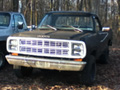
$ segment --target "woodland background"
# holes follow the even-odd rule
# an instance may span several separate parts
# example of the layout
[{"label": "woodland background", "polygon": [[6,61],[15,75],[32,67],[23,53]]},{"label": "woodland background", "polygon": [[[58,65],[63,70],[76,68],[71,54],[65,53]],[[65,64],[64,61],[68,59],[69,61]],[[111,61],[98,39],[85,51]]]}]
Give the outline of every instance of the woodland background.
[{"label": "woodland background", "polygon": [[[13,72],[12,66],[8,64],[8,65],[3,68],[0,72],[0,90],[120,90],[120,41],[120,0],[0,0],[0,11],[17,11],[15,12],[21,11],[24,15],[26,19],[28,25],[38,25],[40,21],[46,12],[53,11],[86,11],[94,13],[98,15],[101,21],[103,26],[109,26],[112,28],[113,32],[113,41],[114,43],[112,47],[110,47],[109,64],[104,65],[98,64],[97,65],[96,79],[95,83],[91,86],[83,86],[76,82],[76,79],[72,78],[75,77],[74,73],[51,71],[44,72],[35,69],[31,76],[30,77],[22,78],[21,79],[16,77]],[[19,5],[19,2],[21,2],[21,5]]]},{"label": "woodland background", "polygon": [[[18,12],[19,11],[24,14],[25,17],[28,25],[38,25],[40,21],[46,12],[53,11],[85,11],[94,13],[98,15],[101,21],[103,26],[108,26],[112,28],[114,34],[113,39],[113,41],[117,44],[119,44],[120,42],[119,37],[120,39],[120,0],[0,0],[0,11],[14,11]],[[19,2],[21,2],[21,6],[20,4]]]}]

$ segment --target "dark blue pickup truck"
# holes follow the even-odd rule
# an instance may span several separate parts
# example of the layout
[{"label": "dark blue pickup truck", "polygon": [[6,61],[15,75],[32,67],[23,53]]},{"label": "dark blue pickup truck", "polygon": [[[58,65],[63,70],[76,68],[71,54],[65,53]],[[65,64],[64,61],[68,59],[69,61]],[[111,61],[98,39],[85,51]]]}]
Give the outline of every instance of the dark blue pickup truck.
[{"label": "dark blue pickup truck", "polygon": [[23,15],[21,13],[13,12],[0,12],[0,68],[4,65],[6,61],[5,62],[5,57],[4,59],[6,52],[7,54],[6,47],[6,43],[7,37],[11,35],[12,34],[13,34],[25,31],[27,30],[27,25]]},{"label": "dark blue pickup truck", "polygon": [[101,63],[108,63],[109,50],[109,46],[113,45],[112,44],[112,30],[108,27],[102,27],[102,26],[99,19],[98,19],[97,15],[91,13],[85,12],[64,11],[54,11],[56,12],[51,12],[47,13],[40,23],[37,29],[33,31],[29,31],[15,34],[8,37],[7,42],[7,49],[10,54],[11,55],[6,55],[7,61],[14,66],[13,67],[13,68],[15,72],[16,76],[21,77],[29,75],[32,71],[32,68],[49,69],[53,70],[66,71],[71,71],[78,72],[78,81],[79,81],[83,84],[90,84],[94,82],[96,73],[96,61],[100,62]]}]

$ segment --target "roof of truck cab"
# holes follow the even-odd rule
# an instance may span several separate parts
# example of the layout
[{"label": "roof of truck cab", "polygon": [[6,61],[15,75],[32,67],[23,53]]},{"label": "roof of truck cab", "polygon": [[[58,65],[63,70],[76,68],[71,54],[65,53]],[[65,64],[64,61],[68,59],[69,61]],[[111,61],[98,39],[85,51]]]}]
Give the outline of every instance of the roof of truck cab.
[{"label": "roof of truck cab", "polygon": [[73,14],[78,15],[90,15],[97,16],[97,15],[90,12],[78,11],[52,11],[45,14],[72,14],[75,15]]},{"label": "roof of truck cab", "polygon": [[1,11],[0,12],[0,13],[4,13],[15,14],[22,14],[18,12],[9,12],[5,11],[7,12]]}]

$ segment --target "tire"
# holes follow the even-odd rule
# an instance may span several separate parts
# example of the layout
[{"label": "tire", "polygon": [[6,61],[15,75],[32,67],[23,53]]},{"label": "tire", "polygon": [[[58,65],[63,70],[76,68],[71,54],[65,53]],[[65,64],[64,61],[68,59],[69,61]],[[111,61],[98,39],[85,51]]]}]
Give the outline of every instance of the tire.
[{"label": "tire", "polygon": [[91,55],[89,59],[90,60],[86,60],[88,61],[85,67],[81,73],[80,71],[79,77],[80,83],[85,85],[89,85],[93,84],[94,80],[95,82],[96,70],[96,64],[94,56]]},{"label": "tire", "polygon": [[6,60],[4,55],[1,51],[0,53],[0,69],[3,68],[4,64],[5,66]]},{"label": "tire", "polygon": [[109,47],[107,47],[104,51],[102,55],[100,57],[98,62],[101,64],[108,64],[109,62]]},{"label": "tire", "polygon": [[25,77],[30,76],[33,70],[33,68],[29,67],[18,66],[14,65],[13,67],[15,75],[19,78],[21,78]]}]

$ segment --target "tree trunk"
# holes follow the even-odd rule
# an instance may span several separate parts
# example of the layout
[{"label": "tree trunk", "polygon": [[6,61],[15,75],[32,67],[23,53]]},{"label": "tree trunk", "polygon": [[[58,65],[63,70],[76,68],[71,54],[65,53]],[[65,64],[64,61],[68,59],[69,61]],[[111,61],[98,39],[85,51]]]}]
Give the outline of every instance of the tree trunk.
[{"label": "tree trunk", "polygon": [[83,5],[83,0],[81,0],[79,10],[82,11]]},{"label": "tree trunk", "polygon": [[53,11],[53,0],[51,0],[50,7],[51,11]]},{"label": "tree trunk", "polygon": [[4,0],[2,0],[2,6],[1,4],[2,8],[2,12],[4,9],[3,8],[4,2],[3,4]]},{"label": "tree trunk", "polygon": [[[118,6],[118,28],[117,33],[117,37],[118,38],[120,38],[120,0],[117,0]],[[118,43],[120,43],[120,40],[118,39],[116,40],[118,40]]]},{"label": "tree trunk", "polygon": [[108,0],[106,0],[105,5],[105,23],[107,23],[107,19],[108,13]]},{"label": "tree trunk", "polygon": [[92,7],[91,4],[92,0],[88,0],[87,3],[87,11],[91,12],[92,11]]},{"label": "tree trunk", "polygon": [[30,16],[30,25],[32,25],[32,15],[33,17],[32,12],[33,12],[32,7],[32,2],[34,1],[31,0],[31,5],[30,9],[31,7]]},{"label": "tree trunk", "polygon": [[120,33],[120,0],[117,0],[118,4],[118,30]]},{"label": "tree trunk", "polygon": [[84,0],[84,5],[83,3],[84,7],[83,5],[84,8],[84,11],[87,11],[87,2],[88,1]]},{"label": "tree trunk", "polygon": [[18,12],[18,4],[19,0],[13,0],[13,10],[14,12]]}]

